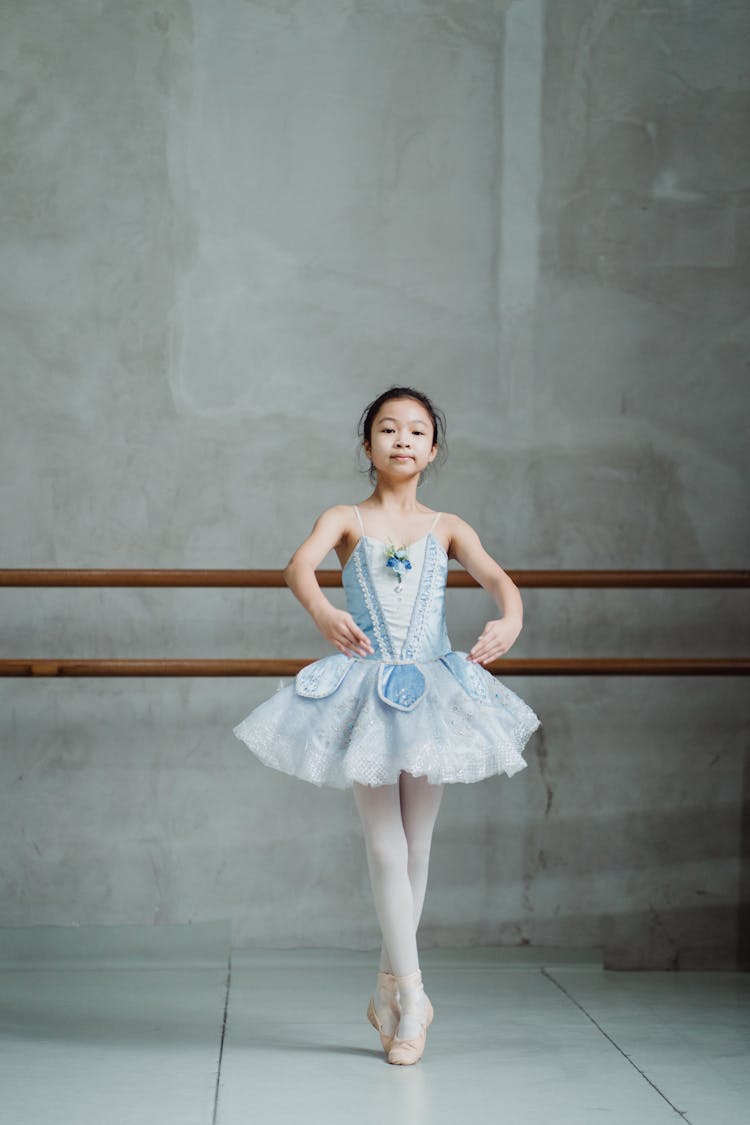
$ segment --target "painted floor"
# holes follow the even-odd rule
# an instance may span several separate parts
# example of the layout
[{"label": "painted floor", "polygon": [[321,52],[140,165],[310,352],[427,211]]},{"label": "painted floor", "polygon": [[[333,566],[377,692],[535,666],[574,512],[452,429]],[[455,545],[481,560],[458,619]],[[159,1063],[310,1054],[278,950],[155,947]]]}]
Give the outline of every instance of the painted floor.
[{"label": "painted floor", "polygon": [[722,972],[611,972],[602,969],[596,951],[521,949],[426,950],[422,955],[423,978],[436,1012],[423,1060],[414,1067],[390,1067],[364,1014],[374,977],[375,954],[333,950],[229,951],[225,926],[0,929],[0,1098],[4,1119],[17,1125],[244,1125],[248,1122],[340,1125],[504,1123],[643,1125],[684,1122],[690,1125],[745,1125],[750,1119],[750,974]]}]

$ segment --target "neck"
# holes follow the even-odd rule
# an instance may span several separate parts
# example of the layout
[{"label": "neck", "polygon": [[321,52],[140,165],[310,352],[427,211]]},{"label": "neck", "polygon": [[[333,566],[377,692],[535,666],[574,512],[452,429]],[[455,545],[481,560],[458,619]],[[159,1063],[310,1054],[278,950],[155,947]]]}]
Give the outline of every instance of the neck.
[{"label": "neck", "polygon": [[369,499],[375,504],[387,510],[396,511],[405,514],[419,510],[416,496],[417,484],[417,478],[407,481],[391,481],[379,479],[374,490]]}]

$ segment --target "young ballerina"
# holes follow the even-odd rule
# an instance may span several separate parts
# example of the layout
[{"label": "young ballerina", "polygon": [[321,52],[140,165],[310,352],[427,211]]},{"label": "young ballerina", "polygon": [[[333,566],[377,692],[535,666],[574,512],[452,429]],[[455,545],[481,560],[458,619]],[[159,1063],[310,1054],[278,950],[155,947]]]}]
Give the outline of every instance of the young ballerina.
[{"label": "young ballerina", "polygon": [[[383,938],[376,987],[366,1010],[391,1064],[410,1065],[421,1059],[434,1010],[423,988],[416,937],[426,891],[432,834],[445,783],[474,782],[501,772],[511,776],[527,765],[520,752],[541,722],[531,708],[483,667],[508,651],[522,630],[522,601],[516,585],[483,548],[476,532],[458,516],[433,511],[416,500],[419,480],[444,443],[444,417],[426,395],[409,387],[391,387],[364,409],[359,429],[375,488],[360,505],[337,505],[323,512],[285,570],[287,583],[336,652],[304,668],[294,681],[251,712],[233,731],[267,765],[318,785],[352,789],[362,824],[375,908]],[[445,626],[444,603],[448,560],[456,559],[494,599],[503,616],[488,622],[469,653],[452,651]],[[332,549],[341,561],[347,610],[336,608],[322,592],[314,572]]]}]

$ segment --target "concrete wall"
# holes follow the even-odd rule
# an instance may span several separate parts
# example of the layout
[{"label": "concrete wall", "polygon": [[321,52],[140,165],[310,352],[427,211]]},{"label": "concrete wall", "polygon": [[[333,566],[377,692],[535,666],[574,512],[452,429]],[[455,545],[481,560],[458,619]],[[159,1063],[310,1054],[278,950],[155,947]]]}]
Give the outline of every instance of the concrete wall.
[{"label": "concrete wall", "polygon": [[[362,406],[391,381],[409,381],[433,394],[449,415],[450,461],[423,490],[427,503],[463,514],[504,567],[739,567],[747,562],[747,314],[747,5],[702,1],[665,3],[411,0],[212,1],[40,0],[2,5],[3,143],[1,326],[0,567],[281,567],[323,506],[367,494],[355,460],[354,426]],[[260,766],[230,730],[275,684],[265,680],[2,680],[0,716],[0,923],[10,925],[231,920],[236,944],[374,947],[378,936],[352,794],[314,788]],[[748,887],[747,680],[731,679],[508,678],[543,718],[520,776],[448,788],[437,827],[421,943],[600,945],[610,966],[735,965]],[[326,645],[285,591],[7,590],[2,594],[2,656],[318,656]],[[526,627],[512,655],[736,655],[747,652],[747,592],[525,592]],[[448,624],[455,647],[468,647],[492,608],[482,592],[452,592]]]}]

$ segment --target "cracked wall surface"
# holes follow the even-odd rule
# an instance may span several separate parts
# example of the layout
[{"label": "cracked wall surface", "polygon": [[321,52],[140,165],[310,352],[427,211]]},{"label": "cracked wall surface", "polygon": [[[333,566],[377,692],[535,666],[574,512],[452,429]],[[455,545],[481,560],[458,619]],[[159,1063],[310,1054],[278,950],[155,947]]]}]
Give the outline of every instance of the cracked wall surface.
[{"label": "cracked wall surface", "polygon": [[[0,435],[1,567],[281,567],[326,505],[363,499],[368,487],[356,458],[355,423],[364,404],[391,382],[409,382],[431,393],[448,414],[449,460],[422,489],[426,504],[464,516],[504,568],[736,568],[747,564],[748,144],[747,4],[702,2],[421,0],[323,2],[41,0],[2,11],[3,131]],[[72,680],[1,681],[2,923],[7,925],[231,920],[236,944],[374,946],[377,937],[358,820],[350,794],[320,791],[261,767],[232,736],[232,726],[277,685],[269,680]],[[529,768],[515,778],[449,788],[438,820],[421,942],[600,946],[613,966],[734,966],[747,939],[747,693],[742,678],[507,678],[544,722],[526,750]],[[46,589],[3,592],[2,656],[317,656],[326,646],[286,591]],[[524,591],[525,628],[511,656],[747,655],[746,591]],[[448,626],[455,648],[468,648],[494,609],[479,591],[451,591]]]}]

